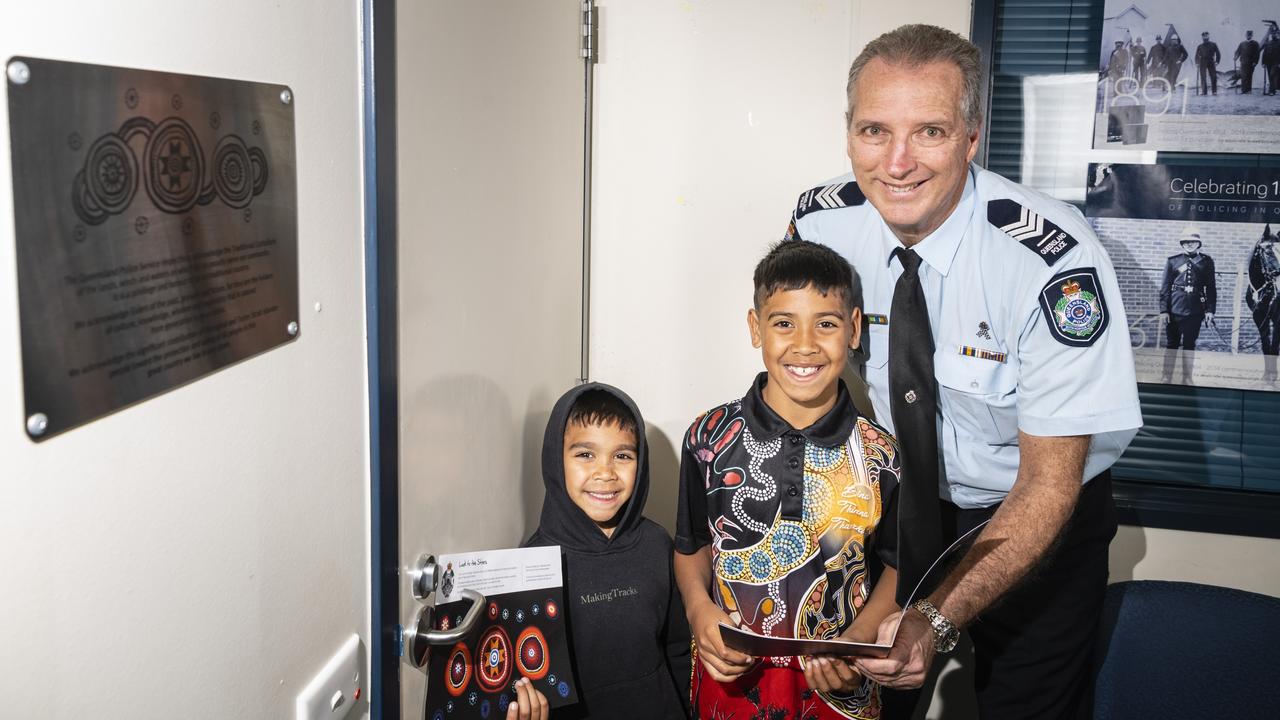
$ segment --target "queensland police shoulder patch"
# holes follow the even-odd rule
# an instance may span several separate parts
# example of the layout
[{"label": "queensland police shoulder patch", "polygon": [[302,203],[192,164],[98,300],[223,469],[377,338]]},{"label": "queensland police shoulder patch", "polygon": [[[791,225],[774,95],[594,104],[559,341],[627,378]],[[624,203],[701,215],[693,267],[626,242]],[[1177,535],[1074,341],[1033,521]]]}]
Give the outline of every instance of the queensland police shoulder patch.
[{"label": "queensland police shoulder patch", "polygon": [[1078,244],[1077,240],[1033,210],[1010,199],[997,199],[988,202],[988,219],[991,224],[1015,239],[1038,255],[1048,266],[1052,266],[1062,256]]},{"label": "queensland police shoulder patch", "polygon": [[1096,269],[1091,267],[1071,269],[1057,275],[1045,285],[1040,294],[1039,302],[1051,333],[1061,344],[1077,347],[1091,346],[1107,327],[1109,318]]},{"label": "queensland police shoulder patch", "polygon": [[803,193],[799,197],[793,219],[798,220],[811,212],[823,210],[862,205],[866,199],[856,182],[849,181],[817,187]]}]

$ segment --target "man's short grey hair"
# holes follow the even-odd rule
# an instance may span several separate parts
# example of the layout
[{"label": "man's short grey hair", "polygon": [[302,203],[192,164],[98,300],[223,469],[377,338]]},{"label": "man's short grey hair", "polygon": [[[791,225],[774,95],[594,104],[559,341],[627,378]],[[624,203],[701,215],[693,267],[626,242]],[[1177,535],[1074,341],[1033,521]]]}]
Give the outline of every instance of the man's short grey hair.
[{"label": "man's short grey hair", "polygon": [[910,24],[901,26],[876,38],[867,44],[852,64],[848,73],[846,125],[851,124],[857,82],[866,65],[874,58],[880,58],[890,64],[911,67],[916,67],[934,62],[945,62],[956,66],[962,75],[963,87],[960,102],[960,110],[969,131],[976,130],[982,121],[981,82],[981,52],[973,43],[950,30],[928,24]]}]

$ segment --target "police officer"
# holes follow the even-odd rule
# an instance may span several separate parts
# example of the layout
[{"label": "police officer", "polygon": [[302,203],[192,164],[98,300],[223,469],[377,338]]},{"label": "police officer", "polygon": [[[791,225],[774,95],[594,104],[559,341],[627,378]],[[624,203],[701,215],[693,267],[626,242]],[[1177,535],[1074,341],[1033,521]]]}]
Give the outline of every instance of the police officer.
[{"label": "police officer", "polygon": [[1122,78],[1128,73],[1130,61],[1130,54],[1124,47],[1123,41],[1116,41],[1115,46],[1108,60],[1108,74],[1112,82],[1113,87]]},{"label": "police officer", "polygon": [[1148,55],[1148,72],[1151,77],[1160,78],[1165,78],[1166,74],[1166,48],[1161,36],[1157,35]]},{"label": "police officer", "polygon": [[1130,53],[1132,61],[1132,73],[1140,89],[1146,78],[1147,58],[1147,51],[1142,42],[1142,38],[1138,37],[1135,41],[1131,49]]},{"label": "police officer", "polygon": [[1198,94],[1208,94],[1211,85],[1213,95],[1217,96],[1217,65],[1221,59],[1221,54],[1216,44],[1209,39],[1209,32],[1202,32],[1202,43],[1196,48],[1195,60],[1198,70]]},{"label": "police officer", "polygon": [[1180,240],[1182,252],[1167,258],[1159,293],[1161,321],[1166,323],[1166,348],[1194,350],[1202,324],[1213,321],[1216,310],[1216,279],[1214,263],[1211,257],[1201,252],[1202,242],[1199,230],[1189,226],[1183,233]]},{"label": "police officer", "polygon": [[1264,70],[1267,95],[1275,95],[1277,88],[1280,84],[1280,33],[1272,29],[1262,47],[1261,60]]},{"label": "police officer", "polygon": [[1169,40],[1169,44],[1166,50],[1165,57],[1166,77],[1171,87],[1175,86],[1179,77],[1181,68],[1188,56],[1186,49],[1182,44],[1179,37],[1175,35]]},{"label": "police officer", "polygon": [[[957,564],[905,611],[895,639],[892,616],[881,627],[881,641],[895,640],[888,658],[856,660],[858,671],[890,688],[919,687],[937,653],[953,649],[958,628],[967,626],[977,653],[978,700],[983,718],[1091,717],[1091,654],[1108,573],[1108,546],[1116,527],[1108,470],[1142,425],[1128,327],[1112,263],[1087,223],[1076,209],[973,165],[981,127],[981,68],[978,48],[944,28],[911,24],[882,35],[864,48],[849,70],[847,147],[854,171],[801,194],[787,234],[827,244],[846,256],[863,277],[869,353],[864,372],[878,421],[886,424],[923,400],[936,400],[937,523],[944,543],[989,520]],[[928,383],[904,394],[889,391],[908,366],[932,367]],[[928,534],[927,512],[899,531],[899,574],[904,549]],[[905,454],[923,445],[896,428]],[[890,347],[926,347],[925,352],[890,355]]]},{"label": "police officer", "polygon": [[1255,68],[1259,61],[1261,48],[1258,42],[1254,40],[1252,30],[1247,30],[1245,41],[1241,42],[1236,51],[1234,57],[1239,64],[1240,82],[1240,93],[1247,94],[1252,93],[1252,82]]}]

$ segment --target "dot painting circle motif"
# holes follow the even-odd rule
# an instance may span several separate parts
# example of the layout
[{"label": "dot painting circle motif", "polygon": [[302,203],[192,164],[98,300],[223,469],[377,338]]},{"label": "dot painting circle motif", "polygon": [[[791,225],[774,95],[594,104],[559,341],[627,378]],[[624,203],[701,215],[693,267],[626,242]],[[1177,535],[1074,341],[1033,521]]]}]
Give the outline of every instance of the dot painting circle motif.
[{"label": "dot painting circle motif", "polygon": [[784,566],[790,566],[798,562],[803,556],[806,545],[803,530],[796,524],[780,524],[775,529],[770,542],[772,552],[778,563]]},{"label": "dot painting circle motif", "polygon": [[805,459],[806,469],[815,472],[828,472],[836,468],[844,459],[844,450],[843,445],[829,448],[808,444],[805,451]]},{"label": "dot painting circle motif", "polygon": [[761,550],[757,550],[749,556],[748,563],[751,574],[756,581],[762,581],[770,578],[773,568],[773,562],[769,555]]},{"label": "dot painting circle motif", "polygon": [[805,473],[805,485],[806,491],[803,500],[803,521],[811,526],[818,527],[824,526],[830,518],[834,500],[834,492],[830,483],[825,476],[809,473]]},{"label": "dot painting circle motif", "polygon": [[725,555],[723,564],[725,573],[732,578],[736,578],[741,575],[745,568],[744,562],[740,556],[736,555]]},{"label": "dot painting circle motif", "polygon": [[555,602],[551,600],[547,600],[545,604],[545,611],[548,618],[555,619],[558,615],[558,607]]},{"label": "dot painting circle motif", "polygon": [[492,626],[482,635],[477,648],[476,678],[482,688],[487,692],[497,692],[505,686],[512,672],[513,659],[511,641],[505,630],[498,626]]},{"label": "dot painting circle motif", "polygon": [[445,686],[448,693],[454,697],[460,696],[464,691],[471,678],[472,670],[472,659],[467,646],[463,643],[456,643],[451,650],[445,672]]},{"label": "dot painting circle motif", "polygon": [[547,642],[543,634],[538,628],[531,626],[524,629],[517,638],[516,646],[519,654],[518,667],[520,673],[531,680],[539,680],[547,675],[550,667],[548,647]]}]

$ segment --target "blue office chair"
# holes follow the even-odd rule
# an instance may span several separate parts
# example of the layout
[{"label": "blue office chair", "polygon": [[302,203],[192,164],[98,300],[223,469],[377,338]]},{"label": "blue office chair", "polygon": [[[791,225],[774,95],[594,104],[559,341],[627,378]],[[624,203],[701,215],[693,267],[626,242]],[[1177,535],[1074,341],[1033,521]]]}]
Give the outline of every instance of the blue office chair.
[{"label": "blue office chair", "polygon": [[1280,720],[1280,598],[1227,588],[1183,582],[1131,581],[1109,585],[1105,598],[1097,656],[1099,670],[1094,707],[1096,720],[1131,720],[1153,718],[1215,717],[1236,720]]}]

